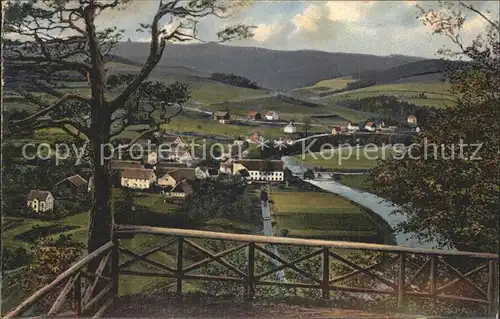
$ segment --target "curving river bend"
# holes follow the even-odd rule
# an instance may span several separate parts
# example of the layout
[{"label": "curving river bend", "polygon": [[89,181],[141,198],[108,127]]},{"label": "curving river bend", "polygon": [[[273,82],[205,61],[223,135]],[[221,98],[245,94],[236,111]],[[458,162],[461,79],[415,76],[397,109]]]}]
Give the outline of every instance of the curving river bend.
[{"label": "curving river bend", "polygon": [[[392,203],[373,194],[348,187],[337,182],[333,181],[328,178],[329,174],[324,173],[325,178],[321,180],[303,180],[324,190],[351,200],[371,210],[377,214],[382,218],[394,229],[397,225],[406,220],[404,216],[400,214],[392,214],[396,207]],[[432,242],[420,242],[414,238],[414,234],[408,234],[396,233],[395,238],[398,245],[403,246],[425,248],[432,248],[437,246],[437,244]],[[291,157],[286,156],[282,158],[286,168],[289,168],[292,174],[302,179],[302,174],[307,170]]]}]

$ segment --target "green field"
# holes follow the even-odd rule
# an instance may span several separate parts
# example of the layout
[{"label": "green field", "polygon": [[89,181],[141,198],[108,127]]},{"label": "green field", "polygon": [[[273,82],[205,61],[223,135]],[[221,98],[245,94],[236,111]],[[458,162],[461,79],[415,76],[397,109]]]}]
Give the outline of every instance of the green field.
[{"label": "green field", "polygon": [[331,169],[370,169],[377,165],[377,159],[389,158],[392,149],[390,148],[374,150],[361,148],[362,149],[356,149],[343,149],[342,151],[336,150],[326,150],[321,153],[299,155],[295,155],[295,159],[311,166],[328,168]]},{"label": "green field", "polygon": [[280,189],[273,189],[271,195],[273,216],[277,230],[287,229],[290,236],[322,238],[348,237],[352,238],[359,237],[371,237],[377,235],[379,229],[377,225],[366,212],[342,198],[336,195],[324,192],[295,189],[286,190]]},{"label": "green field", "polygon": [[[321,99],[321,103],[333,103],[345,100],[352,100],[384,95],[394,96],[403,101],[419,105],[439,107],[448,107],[453,105],[456,98],[449,92],[450,86],[449,84],[441,82],[434,82],[432,83],[413,83],[387,84],[368,87],[350,91],[343,92]],[[425,98],[422,98],[418,95],[422,93],[425,94]]]},{"label": "green field", "polygon": [[303,98],[307,99],[313,97],[317,97],[321,93],[330,91],[339,90],[345,88],[347,84],[353,81],[351,77],[341,77],[320,81],[313,85],[312,86],[304,87],[297,89],[291,90],[289,93],[298,98]]}]

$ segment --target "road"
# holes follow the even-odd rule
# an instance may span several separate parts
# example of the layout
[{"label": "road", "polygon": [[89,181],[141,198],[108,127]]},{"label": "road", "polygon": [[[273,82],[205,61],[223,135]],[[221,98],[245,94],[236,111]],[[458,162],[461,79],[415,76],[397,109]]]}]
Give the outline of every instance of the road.
[{"label": "road", "polygon": [[[401,223],[407,221],[404,215],[393,213],[397,207],[392,203],[373,194],[348,187],[330,179],[331,180],[303,180],[326,191],[339,195],[371,210],[381,217],[394,229]],[[396,233],[395,236],[397,244],[401,246],[428,248],[432,248],[438,245],[437,243],[431,242],[421,242],[415,239],[415,234],[409,233],[411,234]],[[303,179],[302,174],[306,170],[291,157],[282,157],[286,167],[290,169],[293,175]]]},{"label": "road", "polygon": [[[270,208],[268,201],[261,201],[261,206],[263,225],[263,234],[266,236],[274,236],[272,226],[272,222]],[[284,273],[284,270],[281,270],[275,273],[278,280],[282,282],[286,281]],[[277,247],[273,245],[267,249],[272,250],[272,253],[279,257],[280,257],[279,251],[278,251]],[[269,257],[269,261],[277,267],[282,265],[280,263],[274,259],[270,258]]]}]

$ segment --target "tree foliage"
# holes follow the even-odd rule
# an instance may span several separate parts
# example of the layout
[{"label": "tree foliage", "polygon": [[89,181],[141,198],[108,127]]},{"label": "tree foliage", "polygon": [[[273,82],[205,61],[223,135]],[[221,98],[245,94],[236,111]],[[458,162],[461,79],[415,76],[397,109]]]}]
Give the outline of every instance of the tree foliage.
[{"label": "tree foliage", "polygon": [[259,89],[259,87],[256,82],[254,82],[244,77],[232,74],[220,73],[213,73],[210,77],[212,80],[234,86],[253,89]]},{"label": "tree foliage", "polygon": [[[149,124],[148,128],[122,147],[127,148],[142,137],[158,130],[161,124],[168,124],[171,118],[182,112],[182,105],[189,97],[189,91],[186,85],[177,83],[170,85],[147,79],[162,57],[168,42],[198,41],[198,22],[205,17],[226,18],[241,6],[242,1],[211,1],[201,0],[179,1],[158,1],[158,6],[151,23],[140,23],[137,31],[149,32],[151,36],[150,51],[139,72],[133,75],[110,75],[108,62],[112,59],[113,49],[120,41],[124,31],[116,27],[101,28],[97,22],[97,18],[105,18],[105,14],[124,8],[132,1],[128,0],[80,0],[29,0],[25,1],[8,1],[5,5],[5,21],[3,26],[4,46],[3,52],[6,80],[12,83],[11,87],[27,101],[40,107],[36,111],[26,117],[3,126],[3,135],[12,135],[18,132],[56,126],[73,137],[90,141],[90,151],[93,164],[94,186],[94,199],[89,228],[89,251],[93,251],[111,239],[113,219],[110,206],[111,190],[110,176],[111,172],[109,160],[111,149],[102,146],[108,144],[122,132],[128,125],[140,123]],[[229,26],[216,34],[221,42],[252,35],[252,27],[239,24],[235,26]],[[85,81],[91,96],[86,96],[75,90],[64,91],[58,90],[60,84],[72,80]],[[44,94],[34,94],[35,90]]]},{"label": "tree foliage", "polygon": [[[498,71],[500,64],[499,22],[491,20],[471,6],[463,2],[441,4],[440,10],[420,8],[425,23],[433,28],[435,33],[442,34],[451,39],[458,47],[460,51],[456,54],[448,50],[444,53],[468,59],[467,63],[462,63],[460,67],[450,70],[447,77],[459,99],[457,106],[443,113],[433,114],[424,133],[417,136],[413,142],[417,145],[402,159],[390,159],[384,162],[373,171],[374,188],[378,190],[379,194],[398,205],[397,212],[406,216],[408,220],[399,226],[402,231],[416,233],[422,240],[433,240],[440,246],[447,246],[464,250],[497,252],[498,248],[499,192],[498,162],[499,146],[499,101],[498,86],[500,79]],[[465,20],[465,13],[473,13],[486,20],[488,27],[471,45],[464,45],[460,37],[460,30]],[[427,142],[428,156],[423,153]],[[460,151],[460,143],[467,145]],[[409,159],[411,154],[419,159]],[[437,148],[428,145],[435,144]]]}]

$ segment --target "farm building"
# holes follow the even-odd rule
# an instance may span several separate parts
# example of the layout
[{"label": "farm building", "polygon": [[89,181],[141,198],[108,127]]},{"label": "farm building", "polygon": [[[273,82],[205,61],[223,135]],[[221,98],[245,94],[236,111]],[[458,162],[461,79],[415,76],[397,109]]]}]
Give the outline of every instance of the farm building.
[{"label": "farm building", "polygon": [[233,174],[237,174],[243,171],[247,171],[250,179],[256,181],[275,181],[280,182],[284,180],[284,165],[283,161],[279,160],[270,160],[251,159],[247,160],[241,160],[233,163]]},{"label": "farm building", "polygon": [[88,182],[82,177],[78,174],[71,176],[64,179],[55,184],[53,187],[59,191],[65,192],[67,191],[72,194],[75,195],[80,194],[80,193],[85,191],[88,187]]},{"label": "farm building", "polygon": [[265,115],[266,120],[272,121],[276,121],[279,120],[279,116],[277,112],[273,111],[268,111]]},{"label": "farm building", "polygon": [[219,123],[226,124],[230,122],[230,115],[228,111],[218,111],[213,113],[214,120],[217,120]]},{"label": "farm building", "polygon": [[154,173],[153,169],[133,168],[131,169],[124,169],[121,173],[120,178],[121,176],[121,186],[136,189],[149,189],[152,184],[156,181],[156,177]]},{"label": "farm building", "polygon": [[249,111],[248,114],[248,118],[252,120],[261,120],[262,118],[262,114],[260,112],[254,111]]}]

